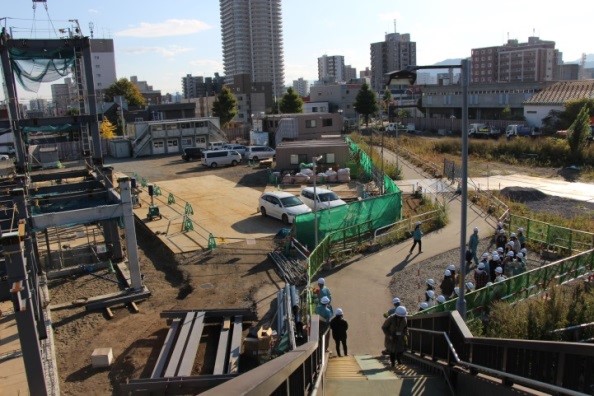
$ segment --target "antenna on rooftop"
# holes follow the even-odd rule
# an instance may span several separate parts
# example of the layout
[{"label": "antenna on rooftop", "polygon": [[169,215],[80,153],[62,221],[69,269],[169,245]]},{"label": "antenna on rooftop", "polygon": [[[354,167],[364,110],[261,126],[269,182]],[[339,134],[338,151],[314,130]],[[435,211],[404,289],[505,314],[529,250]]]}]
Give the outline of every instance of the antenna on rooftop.
[{"label": "antenna on rooftop", "polygon": [[94,24],[93,22],[89,22],[90,37],[91,39],[93,38],[94,28]]},{"label": "antenna on rooftop", "polygon": [[397,33],[397,21],[398,20],[394,19],[394,33]]}]

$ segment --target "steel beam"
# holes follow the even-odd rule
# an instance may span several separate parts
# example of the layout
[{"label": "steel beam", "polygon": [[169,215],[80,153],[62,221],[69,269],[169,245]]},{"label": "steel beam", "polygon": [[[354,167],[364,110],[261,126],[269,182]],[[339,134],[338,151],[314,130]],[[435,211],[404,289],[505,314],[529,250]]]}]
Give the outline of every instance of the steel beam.
[{"label": "steel beam", "polygon": [[83,224],[103,220],[118,218],[124,215],[122,204],[113,204],[111,205],[103,205],[94,207],[62,212],[55,212],[46,214],[34,215],[31,217],[32,227],[37,231],[52,227],[58,227],[75,224]]},{"label": "steel beam", "polygon": [[177,372],[177,376],[190,376],[198,350],[198,349],[204,328],[204,322],[205,312],[199,312],[196,316],[183,355],[179,368]]},{"label": "steel beam", "polygon": [[31,182],[40,182],[57,180],[61,179],[78,178],[83,177],[90,178],[91,176],[88,170],[84,169],[76,169],[72,170],[58,172],[50,172],[33,174],[30,176]]}]

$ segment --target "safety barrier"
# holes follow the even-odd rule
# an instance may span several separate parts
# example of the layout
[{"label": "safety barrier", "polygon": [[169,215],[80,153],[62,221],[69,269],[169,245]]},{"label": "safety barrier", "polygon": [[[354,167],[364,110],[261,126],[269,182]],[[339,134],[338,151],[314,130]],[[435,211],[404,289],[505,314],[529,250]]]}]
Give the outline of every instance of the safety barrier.
[{"label": "safety barrier", "polygon": [[[594,249],[578,254],[543,266],[509,278],[466,294],[465,295],[467,307],[467,320],[480,317],[489,307],[492,302],[500,300],[511,302],[519,301],[543,292],[552,286],[559,285],[587,276],[594,271]],[[452,311],[456,309],[457,297],[442,304],[437,305],[418,313],[414,316],[423,316],[431,313],[447,311]]]},{"label": "safety barrier", "polygon": [[540,221],[511,214],[509,221],[509,229],[514,230],[521,227],[524,228],[524,234],[528,240],[532,242],[541,243],[547,248],[555,250],[559,250],[565,253],[582,252],[594,248],[594,233],[571,229]]},{"label": "safety barrier", "polygon": [[527,387],[553,394],[565,394],[570,395],[591,394],[594,384],[594,376],[588,374],[594,371],[594,345],[577,343],[473,337],[457,310],[452,312],[416,315],[408,319],[409,339],[410,356],[416,360],[425,359],[448,366],[450,373],[454,375],[451,369],[455,366],[463,367],[473,374],[482,373],[502,380],[504,385],[520,384]]}]

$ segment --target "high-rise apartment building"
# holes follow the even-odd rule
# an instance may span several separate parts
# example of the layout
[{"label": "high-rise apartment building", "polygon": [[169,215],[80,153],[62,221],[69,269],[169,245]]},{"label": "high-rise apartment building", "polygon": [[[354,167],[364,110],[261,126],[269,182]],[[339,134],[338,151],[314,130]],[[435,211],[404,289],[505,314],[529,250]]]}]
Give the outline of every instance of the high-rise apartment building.
[{"label": "high-rise apartment building", "polygon": [[220,93],[224,84],[224,77],[219,76],[219,73],[215,73],[214,77],[193,76],[189,74],[182,78],[182,88],[183,98],[187,99],[207,97],[216,95]]},{"label": "high-rise apartment building", "polygon": [[510,40],[505,44],[500,46],[472,49],[472,62],[471,83],[522,82],[541,82],[557,80],[563,55],[555,48],[555,41],[545,41],[533,36],[528,38],[528,42],[520,43],[516,40]]},{"label": "high-rise apartment building", "polygon": [[300,96],[305,97],[309,95],[309,82],[301,77],[298,79],[293,81],[293,88],[296,93]]},{"label": "high-rise apartment building", "polygon": [[324,55],[318,58],[318,80],[323,83],[340,82],[345,82],[345,69],[344,56],[335,55],[331,56]]},{"label": "high-rise apartment building", "polygon": [[345,80],[346,82],[350,82],[357,79],[357,72],[356,68],[355,68],[350,65],[345,65]]},{"label": "high-rise apartment building", "polygon": [[220,12],[222,36],[224,70],[227,84],[231,84],[237,75],[249,75],[254,83],[272,83],[273,93],[276,98],[280,98],[284,93],[284,63],[282,29],[281,0],[220,0]]},{"label": "high-rise apartment building", "polygon": [[117,80],[114,50],[114,44],[113,39],[90,39],[93,76],[93,79],[95,90],[101,92],[105,90]]},{"label": "high-rise apartment building", "polygon": [[386,74],[393,71],[416,65],[416,42],[410,41],[410,34],[390,33],[385,35],[385,40],[382,42],[372,43],[370,47],[371,53],[371,84],[373,89],[377,92],[381,92],[385,89],[386,79]]}]

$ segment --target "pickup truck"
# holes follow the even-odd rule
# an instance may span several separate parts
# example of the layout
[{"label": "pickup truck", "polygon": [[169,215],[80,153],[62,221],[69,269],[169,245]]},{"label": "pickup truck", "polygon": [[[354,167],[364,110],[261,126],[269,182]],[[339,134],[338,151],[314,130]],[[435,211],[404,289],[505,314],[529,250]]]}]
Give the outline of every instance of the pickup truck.
[{"label": "pickup truck", "polygon": [[495,127],[490,126],[487,124],[472,123],[474,124],[470,124],[468,132],[469,137],[475,137],[494,138],[496,139],[500,137],[501,133],[499,129]]},{"label": "pickup truck", "polygon": [[541,135],[541,133],[534,130],[534,128],[525,125],[517,124],[511,124],[506,127],[506,137],[509,138],[516,136],[525,136],[533,137]]}]

